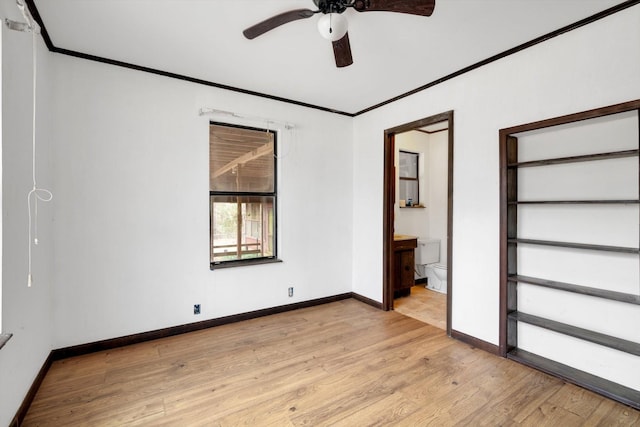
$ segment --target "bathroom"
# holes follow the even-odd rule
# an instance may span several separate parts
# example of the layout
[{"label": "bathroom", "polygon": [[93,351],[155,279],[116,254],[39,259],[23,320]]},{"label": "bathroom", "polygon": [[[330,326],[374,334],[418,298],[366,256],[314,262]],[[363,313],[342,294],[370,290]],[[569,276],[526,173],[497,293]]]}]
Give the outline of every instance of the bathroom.
[{"label": "bathroom", "polygon": [[415,251],[415,277],[417,285],[424,286],[429,290],[447,294],[447,260],[448,152],[448,120],[418,129],[396,134],[395,138],[396,196],[394,211],[394,233],[418,237],[418,246]]}]

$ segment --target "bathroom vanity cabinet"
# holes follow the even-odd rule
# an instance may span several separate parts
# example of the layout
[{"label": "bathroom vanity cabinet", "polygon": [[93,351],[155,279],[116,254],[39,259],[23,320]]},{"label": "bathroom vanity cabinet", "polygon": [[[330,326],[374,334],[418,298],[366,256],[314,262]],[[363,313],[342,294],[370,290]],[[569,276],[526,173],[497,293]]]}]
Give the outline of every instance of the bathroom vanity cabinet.
[{"label": "bathroom vanity cabinet", "polygon": [[412,287],[415,282],[414,270],[415,266],[415,250],[417,247],[417,237],[404,235],[395,235],[393,248],[394,254],[394,266],[393,283],[394,297],[404,296],[408,296]]}]

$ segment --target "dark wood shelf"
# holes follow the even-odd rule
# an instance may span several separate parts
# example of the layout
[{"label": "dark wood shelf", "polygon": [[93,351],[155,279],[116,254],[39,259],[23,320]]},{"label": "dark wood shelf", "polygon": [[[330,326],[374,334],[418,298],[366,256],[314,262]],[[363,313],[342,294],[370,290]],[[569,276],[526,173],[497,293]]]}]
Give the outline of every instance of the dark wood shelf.
[{"label": "dark wood shelf", "polygon": [[538,245],[569,248],[588,250],[635,254],[640,254],[640,250],[637,248],[602,245],[588,244],[568,242],[525,239],[516,238],[507,240],[508,243],[516,243]]},{"label": "dark wood shelf", "polygon": [[619,292],[584,286],[562,282],[536,278],[528,276],[516,275],[512,275],[507,278],[508,281],[515,282],[524,283],[565,291],[616,301],[633,304],[640,305],[640,295],[631,294]]},{"label": "dark wood shelf", "polygon": [[540,356],[521,349],[515,349],[507,354],[508,358],[569,382],[600,394],[630,406],[636,409],[640,409],[640,391],[635,390],[605,379]]},{"label": "dark wood shelf", "polygon": [[551,200],[529,201],[510,201],[506,203],[509,205],[516,205],[549,204],[617,204],[615,205],[624,204],[640,204],[640,199],[626,199],[624,200]]},{"label": "dark wood shelf", "polygon": [[508,315],[509,319],[525,323],[556,332],[620,351],[638,356],[640,356],[640,344],[634,342],[582,328],[533,315],[528,314],[521,312],[513,312]]},{"label": "dark wood shelf", "polygon": [[508,168],[523,167],[529,167],[546,166],[550,165],[571,163],[604,160],[638,156],[640,151],[636,149],[634,150],[628,150],[593,154],[567,157],[544,159],[532,161],[510,163],[506,164]]}]

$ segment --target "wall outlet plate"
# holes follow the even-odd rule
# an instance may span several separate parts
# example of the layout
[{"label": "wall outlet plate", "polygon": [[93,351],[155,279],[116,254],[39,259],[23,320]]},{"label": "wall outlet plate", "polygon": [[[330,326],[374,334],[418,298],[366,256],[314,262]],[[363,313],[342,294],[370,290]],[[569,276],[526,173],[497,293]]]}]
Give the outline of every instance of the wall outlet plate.
[{"label": "wall outlet plate", "polygon": [[293,297],[294,292],[294,288],[293,287],[289,287],[288,290],[288,295],[289,297]]},{"label": "wall outlet plate", "polygon": [[193,311],[194,315],[199,315],[201,312],[201,305],[199,304],[195,304],[193,307]]}]

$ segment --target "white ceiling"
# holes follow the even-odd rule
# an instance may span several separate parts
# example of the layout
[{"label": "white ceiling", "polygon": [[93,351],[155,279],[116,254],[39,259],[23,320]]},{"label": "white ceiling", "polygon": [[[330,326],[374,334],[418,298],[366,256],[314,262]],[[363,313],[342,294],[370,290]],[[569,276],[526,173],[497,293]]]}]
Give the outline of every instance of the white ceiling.
[{"label": "white ceiling", "polygon": [[275,14],[298,8],[316,9],[310,0],[33,0],[53,43],[56,47],[169,72],[349,113],[355,113],[448,75],[461,69],[621,3],[624,0],[437,0],[433,16],[427,17],[385,12],[359,13],[351,9],[346,11],[354,65],[340,69],[335,67],[331,43],[321,38],[316,29],[318,16],[286,24],[253,40],[244,39],[242,30]]}]

